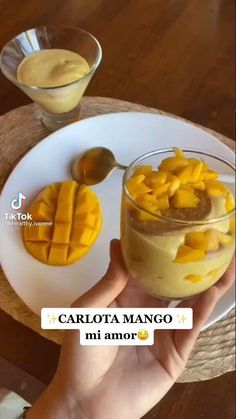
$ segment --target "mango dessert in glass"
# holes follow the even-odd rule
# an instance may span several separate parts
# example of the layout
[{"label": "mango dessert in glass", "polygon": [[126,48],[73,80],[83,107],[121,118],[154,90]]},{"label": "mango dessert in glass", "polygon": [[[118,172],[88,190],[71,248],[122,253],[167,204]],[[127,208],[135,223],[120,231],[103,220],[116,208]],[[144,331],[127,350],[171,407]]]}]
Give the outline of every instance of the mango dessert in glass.
[{"label": "mango dessert in glass", "polygon": [[154,296],[165,299],[180,299],[189,298],[203,292],[215,283],[224,273],[229,265],[234,253],[234,183],[234,169],[232,165],[220,158],[207,153],[192,150],[166,149],[149,153],[135,160],[126,170],[123,181],[123,190],[121,210],[121,241],[124,260],[131,275],[146,292]]},{"label": "mango dessert in glass", "polygon": [[79,119],[80,107],[80,101],[88,85],[100,63],[102,55],[101,46],[95,37],[91,34],[79,28],[67,26],[51,27],[41,26],[24,31],[18,35],[7,43],[2,49],[0,64],[3,74],[35,102],[39,107],[44,125],[51,130],[55,130]]}]

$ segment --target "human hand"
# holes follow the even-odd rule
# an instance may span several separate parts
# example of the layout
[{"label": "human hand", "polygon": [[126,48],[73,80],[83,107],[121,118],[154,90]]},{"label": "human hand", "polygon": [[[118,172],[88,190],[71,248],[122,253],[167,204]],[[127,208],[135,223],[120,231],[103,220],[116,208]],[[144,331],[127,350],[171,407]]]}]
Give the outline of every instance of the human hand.
[{"label": "human hand", "polygon": [[[56,374],[47,391],[29,412],[29,418],[60,419],[58,418],[99,419],[139,419],[157,403],[168,391],[182,372],[199,333],[220,297],[230,288],[234,280],[234,260],[230,267],[220,281],[197,298],[179,303],[181,307],[193,307],[194,315],[193,329],[189,330],[160,330],[155,332],[155,341],[153,346],[80,346],[79,331],[66,331],[62,347],[60,360]],[[75,301],[73,307],[164,307],[166,303],[144,293],[128,276],[120,251],[119,241],[115,240],[111,244],[110,256],[111,260],[107,273],[92,289]],[[44,416],[37,416],[38,411]]]}]

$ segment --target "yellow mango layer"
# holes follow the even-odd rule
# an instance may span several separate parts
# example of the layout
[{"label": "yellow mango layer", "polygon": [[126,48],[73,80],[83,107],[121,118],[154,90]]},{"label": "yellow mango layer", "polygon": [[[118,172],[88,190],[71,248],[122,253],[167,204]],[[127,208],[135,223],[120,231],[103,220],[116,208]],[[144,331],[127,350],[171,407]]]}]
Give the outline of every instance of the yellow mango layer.
[{"label": "yellow mango layer", "polygon": [[92,190],[73,181],[52,184],[43,190],[32,204],[28,210],[32,215],[33,222],[48,222],[52,225],[35,225],[23,227],[23,238],[24,244],[28,252],[34,257],[44,263],[51,265],[67,265],[73,263],[85,255],[89,250],[97,238],[101,228],[102,220],[101,206],[97,197]]}]

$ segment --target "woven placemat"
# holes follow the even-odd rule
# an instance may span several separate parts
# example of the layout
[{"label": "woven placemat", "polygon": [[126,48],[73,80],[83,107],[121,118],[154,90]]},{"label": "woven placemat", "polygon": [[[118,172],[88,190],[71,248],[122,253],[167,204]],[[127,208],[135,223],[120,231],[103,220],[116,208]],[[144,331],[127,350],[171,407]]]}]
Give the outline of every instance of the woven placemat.
[{"label": "woven placemat", "polygon": [[[189,360],[186,368],[178,382],[188,382],[209,379],[235,369],[234,357],[235,329],[235,314],[233,309],[227,316],[205,331],[201,333]],[[42,139],[49,134],[48,130],[42,125],[37,108],[33,103],[16,109],[0,117],[0,190],[12,169],[24,154]],[[40,319],[35,315],[26,306],[17,296],[6,279],[1,269],[0,272],[0,308],[17,320],[46,338],[54,341],[59,344],[62,342],[62,331],[49,331],[40,329]],[[93,97],[84,97],[81,103],[81,118],[83,119],[94,115],[125,111],[139,111],[167,115],[165,112],[124,101],[109,98]],[[205,129],[233,149],[235,145],[233,141],[211,130]]]}]

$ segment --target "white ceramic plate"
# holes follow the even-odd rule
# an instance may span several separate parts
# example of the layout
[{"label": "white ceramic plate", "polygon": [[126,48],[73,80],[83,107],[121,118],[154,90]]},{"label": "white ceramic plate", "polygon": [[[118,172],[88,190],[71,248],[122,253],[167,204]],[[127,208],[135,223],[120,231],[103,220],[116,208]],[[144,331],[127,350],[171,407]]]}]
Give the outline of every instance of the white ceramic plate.
[{"label": "white ceramic plate", "polygon": [[[70,178],[69,164],[75,155],[82,152],[89,147],[101,145],[112,149],[118,161],[124,164],[128,164],[138,156],[155,149],[174,146],[204,150],[218,154],[233,162],[234,158],[233,152],[214,137],[205,131],[191,124],[169,117],[143,113],[118,113],[94,117],[71,125],[50,135],[30,151],[18,164],[8,179],[2,192],[0,208],[1,226],[0,262],[11,285],[19,296],[33,312],[39,314],[42,307],[68,306],[76,298],[92,286],[104,273],[108,263],[109,243],[112,238],[119,237],[119,220],[122,172],[117,170],[105,181],[94,188],[102,202],[104,217],[104,224],[103,229],[96,243],[88,254],[80,261],[67,267],[50,267],[36,260],[27,253],[22,243],[20,227],[5,227],[4,222],[4,213],[11,212],[10,201],[20,192],[26,196],[25,205],[29,203],[40,190],[52,182],[65,180]],[[229,311],[234,305],[234,292],[232,288],[219,302],[206,326],[212,324]]]}]

